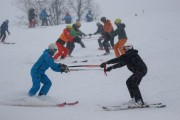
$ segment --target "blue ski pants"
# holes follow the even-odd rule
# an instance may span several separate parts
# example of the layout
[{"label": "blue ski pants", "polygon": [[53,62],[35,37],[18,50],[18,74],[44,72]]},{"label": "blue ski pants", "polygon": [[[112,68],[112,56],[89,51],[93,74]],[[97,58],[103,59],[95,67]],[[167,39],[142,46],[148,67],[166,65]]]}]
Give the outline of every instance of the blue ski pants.
[{"label": "blue ski pants", "polygon": [[[39,88],[40,90],[39,94],[40,93],[44,95],[47,95],[48,92],[52,84],[52,83],[49,78],[48,78],[46,74],[39,73],[32,71],[31,70],[31,75],[33,84],[32,87],[29,91],[28,95],[30,96],[34,96],[39,90]],[[40,87],[41,82],[43,85],[41,88],[41,90]]]}]

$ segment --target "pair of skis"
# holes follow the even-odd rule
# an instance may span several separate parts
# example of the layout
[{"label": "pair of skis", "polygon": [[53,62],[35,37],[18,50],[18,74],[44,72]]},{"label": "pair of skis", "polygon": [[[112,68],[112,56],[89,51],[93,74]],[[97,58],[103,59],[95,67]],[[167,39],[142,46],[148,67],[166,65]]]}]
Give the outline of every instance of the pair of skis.
[{"label": "pair of skis", "polygon": [[130,106],[132,105],[127,106],[121,105],[123,106],[101,106],[103,110],[108,111],[113,111],[126,110],[135,109],[150,108],[163,108],[167,106],[161,103],[154,103],[152,104],[146,104],[142,106]]}]

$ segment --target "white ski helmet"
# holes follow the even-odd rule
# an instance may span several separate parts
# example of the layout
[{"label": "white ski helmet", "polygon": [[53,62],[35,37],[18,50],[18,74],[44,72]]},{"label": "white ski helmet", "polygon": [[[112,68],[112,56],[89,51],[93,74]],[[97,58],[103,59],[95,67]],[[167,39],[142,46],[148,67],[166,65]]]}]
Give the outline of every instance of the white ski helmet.
[{"label": "white ski helmet", "polygon": [[57,45],[55,43],[51,43],[50,45],[49,43],[48,49],[55,53],[57,50]]},{"label": "white ski helmet", "polygon": [[128,44],[124,45],[124,50],[128,51],[129,49],[133,49],[133,45],[131,44]]}]

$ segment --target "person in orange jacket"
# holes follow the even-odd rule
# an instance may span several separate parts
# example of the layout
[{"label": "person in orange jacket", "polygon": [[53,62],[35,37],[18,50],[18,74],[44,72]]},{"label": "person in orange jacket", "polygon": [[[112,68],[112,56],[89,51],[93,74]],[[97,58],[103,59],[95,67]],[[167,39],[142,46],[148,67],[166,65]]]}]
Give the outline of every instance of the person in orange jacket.
[{"label": "person in orange jacket", "polygon": [[110,43],[113,49],[114,45],[114,37],[112,37],[112,34],[114,30],[110,20],[106,19],[106,17],[101,17],[101,22],[105,23],[104,24],[104,38],[103,45],[106,52],[104,55],[106,55],[110,54],[109,46],[108,45],[108,41],[110,41]]},{"label": "person in orange jacket", "polygon": [[118,57],[126,53],[125,52],[123,49],[124,45],[127,41],[128,38],[127,37],[125,29],[125,24],[123,23],[121,23],[121,19],[117,18],[118,19],[115,19],[114,23],[117,27],[118,28],[114,31],[113,36],[115,37],[117,34],[118,36],[119,41],[114,45],[114,50],[116,57]]},{"label": "person in orange jacket", "polygon": [[71,27],[71,25],[67,25],[65,29],[64,29],[62,34],[61,34],[59,38],[56,42],[57,48],[58,46],[58,51],[54,56],[55,61],[57,59],[58,59],[59,56],[61,58],[59,59],[63,59],[68,56],[69,50],[64,46],[68,41],[71,42],[72,42],[74,38],[73,37],[71,34],[72,25]]}]

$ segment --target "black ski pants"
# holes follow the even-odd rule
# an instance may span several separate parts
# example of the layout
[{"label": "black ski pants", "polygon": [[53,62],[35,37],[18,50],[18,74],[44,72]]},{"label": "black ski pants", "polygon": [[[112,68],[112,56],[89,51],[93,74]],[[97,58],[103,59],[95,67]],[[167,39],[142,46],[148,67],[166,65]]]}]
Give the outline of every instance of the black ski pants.
[{"label": "black ski pants", "polygon": [[110,53],[109,46],[109,42],[108,44],[109,40],[110,39],[104,39],[103,44],[104,50],[105,48],[106,53]]},{"label": "black ski pants", "polygon": [[45,19],[42,19],[42,23],[41,26],[48,26],[49,25],[48,22],[47,18],[43,18]]},{"label": "black ski pants", "polygon": [[6,33],[5,32],[1,32],[0,37],[0,39],[3,43],[6,37]]},{"label": "black ski pants", "polygon": [[79,43],[83,49],[84,47],[85,49],[85,46],[80,37],[75,37],[74,40],[75,43]]},{"label": "black ski pants", "polygon": [[144,76],[146,75],[147,71],[143,72],[137,72],[131,75],[126,82],[126,84],[128,88],[130,95],[131,98],[135,98],[136,103],[138,100],[142,100],[143,102],[143,100],[139,87],[141,81]]},{"label": "black ski pants", "polygon": [[75,46],[74,42],[67,42],[66,47],[69,51],[69,55],[71,55],[72,51],[74,50]]},{"label": "black ski pants", "polygon": [[103,37],[99,37],[98,41],[99,47],[99,48],[103,48],[102,40],[105,39]]}]

